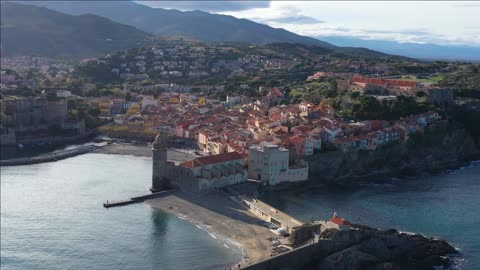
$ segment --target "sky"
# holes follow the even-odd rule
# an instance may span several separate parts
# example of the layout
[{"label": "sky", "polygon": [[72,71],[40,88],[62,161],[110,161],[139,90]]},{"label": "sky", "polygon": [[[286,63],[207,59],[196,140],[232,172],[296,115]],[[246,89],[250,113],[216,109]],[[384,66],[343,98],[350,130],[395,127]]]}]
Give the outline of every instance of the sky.
[{"label": "sky", "polygon": [[172,8],[183,10],[203,10],[209,12],[230,15],[240,18],[245,18],[277,28],[283,28],[298,34],[321,38],[321,36],[341,36],[368,39],[418,43],[429,43],[447,45],[467,45],[480,47],[480,2],[470,1],[248,1],[239,0],[235,1],[171,1],[139,2],[153,7]]}]

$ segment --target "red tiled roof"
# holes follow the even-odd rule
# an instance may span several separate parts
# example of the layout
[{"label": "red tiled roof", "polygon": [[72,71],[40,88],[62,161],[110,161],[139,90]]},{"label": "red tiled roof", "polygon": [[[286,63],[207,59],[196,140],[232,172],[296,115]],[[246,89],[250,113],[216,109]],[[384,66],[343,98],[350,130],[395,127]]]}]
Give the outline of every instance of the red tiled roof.
[{"label": "red tiled roof", "polygon": [[305,142],[305,138],[300,136],[293,136],[288,139],[288,143],[292,143],[294,144],[299,143],[303,143]]},{"label": "red tiled roof", "polygon": [[414,81],[396,80],[391,80],[375,78],[371,78],[359,76],[354,76],[353,78],[353,82],[358,83],[364,83],[378,85],[387,85],[403,87],[412,87],[417,85],[418,83]]},{"label": "red tiled roof", "polygon": [[330,220],[333,222],[339,225],[350,225],[352,224],[348,221],[340,217],[334,217]]},{"label": "red tiled roof", "polygon": [[277,88],[273,88],[269,91],[268,96],[282,97],[285,95]]},{"label": "red tiled roof", "polygon": [[239,153],[235,152],[230,152],[228,153],[227,153],[216,155],[201,157],[196,158],[180,164],[180,166],[191,168],[199,167],[210,164],[219,163],[223,162],[236,160],[243,159],[243,158]]},{"label": "red tiled roof", "polygon": [[191,124],[195,123],[195,120],[189,120],[185,122],[181,125],[183,129],[187,129]]}]

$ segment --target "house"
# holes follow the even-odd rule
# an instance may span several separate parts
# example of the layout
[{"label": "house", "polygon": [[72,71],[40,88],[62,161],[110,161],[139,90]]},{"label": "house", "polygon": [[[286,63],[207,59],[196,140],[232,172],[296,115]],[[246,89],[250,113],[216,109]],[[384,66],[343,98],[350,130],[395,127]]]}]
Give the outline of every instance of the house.
[{"label": "house", "polygon": [[285,97],[283,93],[277,88],[276,87],[271,89],[270,89],[267,95],[267,101],[270,106],[276,105],[280,104],[281,101],[285,99]]},{"label": "house", "polygon": [[340,230],[350,230],[351,223],[347,220],[336,215],[335,215],[330,219],[330,223],[331,227]]},{"label": "house", "polygon": [[267,185],[277,185],[286,182],[293,182],[304,181],[308,179],[308,163],[301,161],[295,165],[289,163],[289,150],[267,142],[262,142],[262,143],[250,146],[248,156],[248,178],[255,179],[260,181]]},{"label": "house", "polygon": [[115,98],[117,99],[113,99],[109,102],[111,114],[117,114],[122,112],[124,106],[125,100],[123,99]]},{"label": "house", "polygon": [[305,136],[297,135],[296,135],[289,138],[283,143],[285,147],[292,150],[295,154],[296,158],[300,157],[313,155],[313,145],[311,140],[308,140]]},{"label": "house", "polygon": [[365,91],[369,89],[369,86],[371,90],[380,89],[385,89],[395,92],[393,93],[403,94],[407,93],[408,94],[412,94],[414,89],[420,87],[419,83],[415,81],[397,80],[377,78],[371,78],[360,76],[354,76],[352,80],[352,84],[356,86],[360,87],[359,91]]},{"label": "house", "polygon": [[148,97],[143,97],[143,99],[141,103],[142,110],[145,110],[148,106],[156,108],[158,107],[158,101],[152,98]]},{"label": "house", "polygon": [[364,136],[354,136],[350,137],[344,137],[336,138],[332,141],[335,147],[343,152],[347,152],[354,151],[363,150],[368,148],[368,138]]},{"label": "house", "polygon": [[303,116],[307,117],[312,109],[314,105],[311,102],[303,100],[299,105],[299,107],[300,115]]},{"label": "house", "polygon": [[240,104],[241,102],[241,98],[242,97],[238,96],[227,95],[225,105],[230,106],[237,105],[235,104]]},{"label": "house", "polygon": [[212,155],[217,155],[222,154],[227,152],[227,144],[225,141],[219,140],[212,140],[214,141],[209,141],[207,145],[207,151]]},{"label": "house", "polygon": [[57,90],[56,92],[56,96],[62,98],[70,97],[71,96],[71,92],[67,90]]}]

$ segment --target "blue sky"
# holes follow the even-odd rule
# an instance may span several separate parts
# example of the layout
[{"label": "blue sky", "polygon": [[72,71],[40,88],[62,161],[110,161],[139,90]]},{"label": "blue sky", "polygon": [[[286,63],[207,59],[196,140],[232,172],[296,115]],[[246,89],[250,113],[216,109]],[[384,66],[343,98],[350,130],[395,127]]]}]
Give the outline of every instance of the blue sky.
[{"label": "blue sky", "polygon": [[139,2],[153,7],[172,8],[183,10],[204,10],[209,12],[232,15],[236,17],[249,19],[275,27],[280,27],[299,34],[317,37],[326,36],[342,36],[403,42],[444,44],[453,45],[468,45],[480,47],[480,2],[446,1],[240,1],[175,1]]}]

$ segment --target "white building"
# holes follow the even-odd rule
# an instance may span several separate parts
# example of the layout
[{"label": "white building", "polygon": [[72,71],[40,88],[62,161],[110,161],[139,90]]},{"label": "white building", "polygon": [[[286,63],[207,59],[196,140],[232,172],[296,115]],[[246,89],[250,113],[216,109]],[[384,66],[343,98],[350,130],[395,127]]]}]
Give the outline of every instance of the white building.
[{"label": "white building", "polygon": [[71,92],[67,90],[59,90],[56,92],[56,96],[59,97],[69,97],[71,96]]},{"label": "white building", "polygon": [[242,103],[241,102],[241,97],[239,96],[235,96],[227,95],[226,100],[226,105],[230,106],[238,104]]},{"label": "white building", "polygon": [[248,174],[248,178],[259,180],[270,185],[276,185],[285,182],[295,182],[308,180],[308,164],[304,162],[297,166],[289,166],[289,150],[280,147],[276,145],[265,142],[260,144],[251,146],[249,149]]}]

